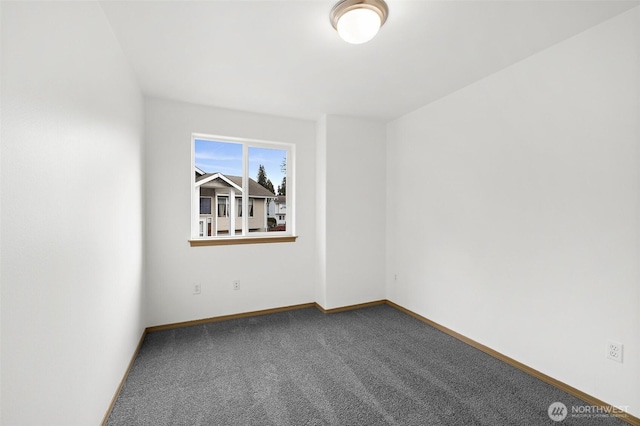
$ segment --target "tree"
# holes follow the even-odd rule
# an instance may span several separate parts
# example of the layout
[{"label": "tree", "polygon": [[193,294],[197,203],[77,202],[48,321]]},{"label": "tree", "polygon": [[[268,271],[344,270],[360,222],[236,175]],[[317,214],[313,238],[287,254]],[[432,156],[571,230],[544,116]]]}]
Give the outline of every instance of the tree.
[{"label": "tree", "polygon": [[275,194],[274,186],[273,185],[269,178],[267,181],[265,187],[267,189],[273,193]]},{"label": "tree", "polygon": [[264,166],[260,163],[259,168],[257,175],[257,183],[261,185],[266,188],[267,176]]},{"label": "tree", "polygon": [[283,158],[283,159],[280,167],[282,172],[285,175],[282,180],[281,185],[278,186],[278,191],[277,195],[286,196],[286,165],[287,167],[286,161],[286,157]]},{"label": "tree", "polygon": [[283,177],[281,185],[278,186],[278,191],[277,195],[282,196],[286,196],[286,177],[287,176]]},{"label": "tree", "polygon": [[273,193],[275,193],[274,187],[272,182],[268,179],[266,171],[263,165],[261,164],[260,163],[259,168],[257,175],[257,183],[259,184]]}]

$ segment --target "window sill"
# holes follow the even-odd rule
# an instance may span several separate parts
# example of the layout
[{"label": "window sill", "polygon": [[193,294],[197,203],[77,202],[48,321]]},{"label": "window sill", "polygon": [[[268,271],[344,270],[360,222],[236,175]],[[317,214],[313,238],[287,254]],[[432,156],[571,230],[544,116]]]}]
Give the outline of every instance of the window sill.
[{"label": "window sill", "polygon": [[296,242],[297,236],[266,236],[264,237],[220,237],[213,239],[193,239],[189,240],[190,246],[192,247],[209,246],[228,245],[251,244]]}]

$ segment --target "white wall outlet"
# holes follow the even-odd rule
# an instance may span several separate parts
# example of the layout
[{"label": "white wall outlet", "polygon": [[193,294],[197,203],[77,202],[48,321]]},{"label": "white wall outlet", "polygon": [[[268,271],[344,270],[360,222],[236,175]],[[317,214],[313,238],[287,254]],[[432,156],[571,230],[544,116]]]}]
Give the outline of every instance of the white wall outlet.
[{"label": "white wall outlet", "polygon": [[201,294],[201,285],[199,284],[194,284],[193,293],[195,295]]},{"label": "white wall outlet", "polygon": [[623,362],[623,344],[618,342],[612,341],[611,340],[607,342],[607,358],[621,363]]},{"label": "white wall outlet", "polygon": [[233,283],[233,289],[236,290],[240,290],[240,280],[234,280]]}]

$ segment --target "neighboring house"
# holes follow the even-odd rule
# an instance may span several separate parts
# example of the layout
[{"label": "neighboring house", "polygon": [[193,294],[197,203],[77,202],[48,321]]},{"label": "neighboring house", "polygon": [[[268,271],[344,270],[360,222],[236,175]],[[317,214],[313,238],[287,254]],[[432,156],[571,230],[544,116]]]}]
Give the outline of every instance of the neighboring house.
[{"label": "neighboring house", "polygon": [[274,212],[273,216],[277,219],[276,220],[277,225],[286,225],[286,196],[277,196],[273,203],[274,207]]},{"label": "neighboring house", "polygon": [[272,199],[268,202],[268,217],[273,220],[270,226],[269,231],[282,231],[286,230],[286,196],[277,196],[276,198]]},{"label": "neighboring house", "polygon": [[[195,199],[199,201],[199,236],[203,237],[212,236],[240,234],[242,229],[243,208],[242,203],[242,178],[238,176],[231,176],[220,173],[205,173],[199,169],[195,170]],[[248,232],[266,232],[268,227],[267,220],[267,208],[268,200],[276,198],[274,193],[260,185],[254,180],[249,178],[249,194],[247,206]],[[232,228],[229,223],[235,224]]]}]

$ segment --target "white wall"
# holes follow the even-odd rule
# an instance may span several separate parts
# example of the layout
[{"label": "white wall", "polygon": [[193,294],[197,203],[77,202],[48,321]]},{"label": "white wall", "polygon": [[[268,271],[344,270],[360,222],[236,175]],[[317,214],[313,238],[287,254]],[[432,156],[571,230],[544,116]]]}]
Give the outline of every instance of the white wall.
[{"label": "white wall", "polygon": [[[145,150],[146,170],[146,218],[145,223],[148,290],[149,325],[157,325],[312,302],[314,298],[315,244],[315,126],[313,122],[232,111],[156,99],[147,99],[145,108],[146,146]],[[194,247],[189,247],[190,229],[191,148],[191,136],[193,132],[216,135],[296,143],[296,232],[299,237],[295,243]],[[201,295],[192,295],[194,283],[201,284]],[[241,280],[241,289],[235,292],[231,286],[235,279]]]},{"label": "white wall", "polygon": [[2,2],[2,166],[1,195],[2,209],[1,240],[2,420],[3,425],[97,425],[104,415],[143,331],[142,279],[142,96],[99,5],[92,2]]},{"label": "white wall", "polygon": [[[0,195],[0,382],[1,384],[2,372],[2,329],[1,325],[2,313],[2,263],[1,261],[2,257],[2,198]],[[2,187],[2,111],[2,104],[4,103],[1,96],[3,92],[2,89],[2,55],[0,51],[0,190]],[[0,3],[0,47],[3,46],[2,42],[3,38],[2,13],[2,6]],[[0,423],[2,420],[2,387],[0,384]]]},{"label": "white wall", "polygon": [[327,115],[318,122],[317,178],[318,192],[319,243],[318,260],[319,268],[316,301],[326,309],[330,309],[378,300],[385,298],[385,266],[384,262],[385,232],[385,126],[381,122],[341,116]]},{"label": "white wall", "polygon": [[[451,95],[392,122],[388,127],[388,219],[387,282],[389,299],[610,404],[625,406],[636,416],[640,415],[640,271],[638,267],[640,244],[640,96],[640,8],[625,13]],[[624,343],[625,360],[622,365],[604,358],[607,338]]]},{"label": "white wall", "polygon": [[316,268],[315,302],[323,307],[327,307],[327,227],[327,223],[326,219],[327,213],[327,188],[326,184],[327,180],[327,118],[324,114],[316,123],[316,215]]}]

